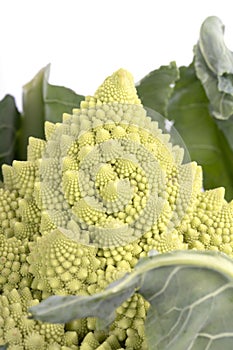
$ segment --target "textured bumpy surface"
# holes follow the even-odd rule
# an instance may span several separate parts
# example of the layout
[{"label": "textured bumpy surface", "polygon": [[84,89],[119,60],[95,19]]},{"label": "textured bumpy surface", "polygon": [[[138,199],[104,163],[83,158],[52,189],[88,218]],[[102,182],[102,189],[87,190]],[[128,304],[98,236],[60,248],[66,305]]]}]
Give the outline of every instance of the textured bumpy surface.
[{"label": "textured bumpy surface", "polygon": [[54,294],[72,294],[89,295],[102,290],[111,282],[132,270],[139,258],[147,255],[150,250],[155,249],[162,253],[178,249],[219,250],[233,257],[233,204],[225,201],[223,188],[202,192],[202,170],[195,162],[183,163],[183,149],[169,143],[169,136],[162,133],[156,122],[151,120],[137,96],[132,76],[126,70],[120,69],[105,80],[93,97],[87,97],[71,115],[64,114],[62,123],[45,123],[46,141],[33,138],[29,139],[27,162],[14,161],[12,166],[3,165],[4,183],[0,191],[0,344],[9,343],[9,350],[39,350],[78,349],[82,350],[147,349],[144,331],[144,322],[149,305],[138,293],[118,308],[115,320],[108,331],[96,331],[96,320],[91,318],[74,321],[65,325],[50,325],[27,319],[27,308]]}]

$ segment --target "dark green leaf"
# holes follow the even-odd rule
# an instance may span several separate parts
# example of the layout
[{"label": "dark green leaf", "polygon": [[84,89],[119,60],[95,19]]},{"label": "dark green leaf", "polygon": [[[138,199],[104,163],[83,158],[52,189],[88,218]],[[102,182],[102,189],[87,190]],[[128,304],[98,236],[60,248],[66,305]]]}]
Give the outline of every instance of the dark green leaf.
[{"label": "dark green leaf", "polygon": [[145,258],[136,266],[133,272],[111,285],[103,292],[89,297],[67,296],[66,297],[58,296],[49,298],[38,305],[30,308],[33,318],[49,322],[62,322],[71,320],[76,317],[81,318],[89,316],[105,318],[105,322],[110,322],[115,309],[136,290],[151,303],[145,324],[145,328],[149,350],[177,350],[186,349],[195,350],[220,349],[229,350],[233,348],[233,320],[232,316],[233,310],[233,260],[218,252],[199,252],[190,250],[167,253]]},{"label": "dark green leaf", "polygon": [[226,120],[218,120],[216,119],[215,121],[217,124],[219,128],[224,134],[228,142],[232,152],[233,152],[233,116]]},{"label": "dark green leaf", "polygon": [[152,109],[158,112],[164,116],[166,116],[167,110],[167,106],[169,98],[173,90],[174,84],[179,77],[179,71],[175,63],[176,62],[172,62],[167,66],[162,66],[158,69],[153,71],[143,78],[136,86],[138,93],[143,105]]},{"label": "dark green leaf", "polygon": [[14,98],[10,95],[6,95],[0,102],[0,168],[4,164],[11,164],[15,156],[15,149],[17,138],[17,131],[19,127],[20,121],[20,114],[16,107]]},{"label": "dark green leaf", "polygon": [[47,67],[42,68],[32,80],[23,87],[23,120],[20,141],[20,159],[26,159],[26,154],[28,139],[29,135],[40,138],[44,138],[44,121],[57,122],[61,122],[63,113],[71,113],[73,108],[79,107],[80,102],[84,97],[65,87],[48,84],[50,65],[45,66]]},{"label": "dark green leaf", "polygon": [[209,102],[200,81],[197,79],[193,65],[187,67],[180,67],[180,79],[176,84],[173,94],[169,100],[168,111],[168,118],[175,121],[175,127],[183,139],[193,161],[197,161],[198,164],[202,165],[204,173],[204,187],[207,189],[223,186],[226,188],[226,198],[229,200],[233,198],[233,154],[224,135],[218,127],[214,118],[210,115],[208,107]]},{"label": "dark green leaf", "polygon": [[211,16],[204,21],[201,27],[199,40],[194,50],[195,58],[195,67],[197,76],[202,83],[209,100],[211,113],[218,119],[228,119],[233,113],[233,54],[225,45],[223,36],[224,32],[224,27],[219,17]]},{"label": "dark green leaf", "polygon": [[23,86],[23,112],[22,125],[20,134],[19,145],[19,159],[26,160],[27,155],[27,151],[28,137],[33,136],[39,138],[44,138],[44,109],[42,87],[46,68],[42,68],[37,74],[31,81]]}]

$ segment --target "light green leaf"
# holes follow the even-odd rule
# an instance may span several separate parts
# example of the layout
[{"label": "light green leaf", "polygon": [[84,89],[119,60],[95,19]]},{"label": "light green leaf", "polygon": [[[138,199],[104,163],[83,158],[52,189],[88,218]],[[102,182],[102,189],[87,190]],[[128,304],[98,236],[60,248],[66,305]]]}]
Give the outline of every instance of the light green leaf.
[{"label": "light green leaf", "polygon": [[38,305],[30,308],[30,312],[32,313],[32,318],[37,319],[41,321],[55,323],[66,323],[72,320],[91,316],[101,318],[105,326],[113,322],[115,309],[119,306],[134,293],[136,288],[139,283],[137,278],[126,275],[126,276],[119,280],[112,283],[104,292],[96,294],[91,297],[87,296],[52,296]]},{"label": "light green leaf", "polygon": [[[6,95],[0,102],[0,170],[3,164],[11,164],[15,157],[15,153],[17,138],[17,131],[19,127],[20,121],[20,114],[16,107],[14,98],[10,95]],[[0,175],[0,180],[2,177],[2,172]]]},{"label": "light green leaf", "polygon": [[179,71],[177,67],[175,62],[171,62],[169,66],[162,66],[158,69],[151,72],[141,80],[136,86],[138,94],[141,100],[143,105],[152,109],[158,112],[164,116],[166,116],[167,112],[167,106],[169,98],[173,90],[174,85],[176,81],[179,77]]},{"label": "light green leaf", "polygon": [[200,252],[192,251],[176,251],[145,258],[138,263],[133,272],[108,287],[105,291],[89,297],[69,296],[64,297],[60,296],[51,297],[37,305],[29,308],[33,318],[43,321],[52,322],[62,322],[88,316],[105,318],[106,322],[112,321],[113,312],[123,300],[128,298],[135,290],[151,303],[145,324],[149,350],[179,350],[183,349],[198,350],[216,350],[221,348],[227,350],[233,348],[233,261],[224,254],[217,252]]},{"label": "light green leaf", "polygon": [[53,85],[48,82],[49,77],[50,65],[48,65],[41,69],[32,80],[23,86],[23,120],[20,138],[20,159],[25,160],[28,140],[29,135],[40,138],[44,138],[44,121],[57,122],[61,122],[63,112],[71,113],[73,108],[79,107],[80,101],[84,99],[83,95],[78,95],[72,90],[65,87]]},{"label": "light green leaf", "polygon": [[200,30],[200,37],[198,42],[194,49],[196,74],[202,83],[210,102],[210,108],[212,115],[219,119],[228,119],[233,113],[233,54],[225,45],[223,36],[224,32],[224,27],[220,19],[214,15],[206,19],[203,23]]},{"label": "light green leaf", "polygon": [[193,64],[188,67],[180,67],[180,79],[176,84],[168,105],[168,118],[174,121],[174,126],[181,136],[188,150],[192,160],[202,166],[204,174],[204,188],[209,189],[224,186],[226,189],[226,198],[230,201],[233,197],[233,153],[225,136],[216,123],[216,119],[211,116],[208,108],[209,102],[201,83],[196,76]]},{"label": "light green leaf", "polygon": [[[215,74],[221,77],[226,73],[233,73],[233,55],[225,45],[223,36],[224,32],[224,25],[218,17],[214,16],[211,16],[206,18],[201,27],[200,32],[199,45],[200,49],[203,54],[206,63],[209,69]],[[233,93],[233,89],[228,89],[231,90]]]},{"label": "light green leaf", "polygon": [[144,278],[143,285],[139,291],[151,304],[147,317],[145,326],[148,342],[153,350],[168,349],[176,350],[185,349],[196,350],[219,349],[221,348],[230,350],[233,346],[233,322],[230,314],[233,310],[233,277],[232,273],[233,261],[220,254],[206,253],[189,251],[177,253],[166,257],[160,255],[161,261],[156,264],[160,264],[159,268],[155,267],[144,274]]}]

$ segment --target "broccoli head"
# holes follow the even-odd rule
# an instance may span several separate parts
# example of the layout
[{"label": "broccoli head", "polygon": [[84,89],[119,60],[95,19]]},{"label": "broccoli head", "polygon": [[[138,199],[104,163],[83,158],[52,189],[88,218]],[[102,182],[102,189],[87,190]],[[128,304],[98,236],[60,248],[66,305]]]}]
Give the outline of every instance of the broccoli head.
[{"label": "broccoli head", "polygon": [[71,114],[64,113],[62,123],[45,123],[46,141],[29,137],[27,161],[14,161],[12,166],[3,165],[4,184],[0,191],[0,272],[0,316],[0,344],[9,343],[9,350],[25,350],[107,349],[147,349],[144,328],[144,323],[149,304],[137,292],[117,309],[115,319],[108,331],[98,331],[94,317],[59,325],[43,324],[27,319],[27,308],[51,295],[65,295],[69,294],[90,295],[102,290],[111,282],[131,271],[140,258],[148,255],[149,251],[156,250],[161,253],[179,249],[219,250],[233,257],[233,203],[228,203],[224,198],[224,188],[202,192],[202,169],[194,162],[183,162],[184,150],[170,142],[170,135],[162,133],[158,123],[142,105],[135,88],[133,78],[129,72],[121,69],[105,80],[93,96],[87,96]]}]

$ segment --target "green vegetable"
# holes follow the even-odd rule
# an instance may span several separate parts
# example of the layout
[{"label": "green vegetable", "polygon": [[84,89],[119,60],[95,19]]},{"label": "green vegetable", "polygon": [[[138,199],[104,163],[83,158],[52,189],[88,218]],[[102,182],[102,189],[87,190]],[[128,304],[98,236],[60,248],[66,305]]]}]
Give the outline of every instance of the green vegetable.
[{"label": "green vegetable", "polygon": [[[45,122],[45,140],[29,137],[27,161],[14,161],[12,166],[3,165],[4,186],[0,189],[0,211],[2,220],[0,224],[0,287],[1,291],[0,302],[1,327],[0,344],[9,343],[9,349],[13,350],[15,345],[26,350],[37,349],[86,349],[147,349],[153,341],[146,332],[147,318],[154,309],[149,307],[156,299],[147,296],[150,282],[142,286],[142,278],[151,280],[151,275],[140,277],[140,268],[146,267],[146,260],[137,264],[139,260],[155,250],[161,253],[178,250],[220,251],[233,257],[233,206],[224,199],[223,187],[201,193],[202,177],[201,167],[194,162],[182,163],[184,152],[182,148],[169,142],[170,136],[163,133],[138,98],[131,73],[120,69],[104,81],[93,96],[87,96],[71,114],[64,113],[62,123]],[[53,325],[45,316],[46,324],[27,318],[28,308],[53,295],[74,295],[80,295],[82,302],[90,303],[88,313],[86,308],[79,308],[80,314],[75,314],[69,318],[62,311],[59,325]],[[109,284],[123,277],[127,272],[128,277],[121,279],[121,284],[126,282],[127,288],[119,292],[119,299],[109,306],[112,311],[105,310],[105,301],[102,310],[107,322],[113,321],[106,330],[99,330],[97,321],[90,308],[97,310],[107,294],[101,294]],[[160,273],[155,287],[165,283],[166,272],[163,281]],[[157,341],[162,343],[159,329],[155,323]],[[117,291],[118,282],[114,282],[110,290]],[[171,338],[163,340],[163,346],[168,346]],[[221,255],[216,255],[216,264],[220,264]],[[194,328],[190,338],[195,336],[198,329]],[[200,260],[206,261],[205,255],[200,255]],[[91,299],[86,296],[100,293]],[[181,334],[180,342],[186,340]],[[74,321],[77,315],[83,318]],[[134,278],[133,268],[138,278]]]},{"label": "green vegetable", "polygon": [[[218,120],[209,114],[208,107],[210,100],[213,116],[219,105],[219,96],[231,95],[231,54],[226,50],[226,59],[219,63],[218,49],[208,48],[208,38],[225,49],[220,33],[220,21],[212,16],[203,25],[195,53],[194,64],[178,69],[174,63],[156,70],[140,81],[136,90],[132,75],[121,68],[105,80],[93,96],[82,97],[68,89],[48,84],[48,67],[43,68],[34,79],[24,87],[24,113],[20,116],[10,96],[0,104],[0,119],[6,110],[2,107],[6,103],[11,116],[7,121],[9,127],[11,144],[18,140],[21,161],[16,160],[10,165],[3,165],[3,183],[0,189],[0,346],[4,348],[8,344],[8,350],[57,350],[126,349],[130,350],[163,349],[231,349],[233,343],[231,313],[233,238],[233,202],[226,202],[224,187],[203,191],[202,169],[195,161],[191,161],[177,133],[159,113],[172,120],[183,135],[192,159],[199,157],[210,177],[205,180],[205,187],[218,185],[222,181],[227,187],[228,199],[232,194],[232,153],[230,105],[223,97],[224,118]],[[212,107],[212,88],[201,79],[211,69],[217,98]],[[27,150],[26,158],[26,141],[29,135]],[[32,120],[37,113],[38,120]]]}]

